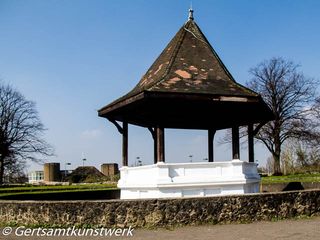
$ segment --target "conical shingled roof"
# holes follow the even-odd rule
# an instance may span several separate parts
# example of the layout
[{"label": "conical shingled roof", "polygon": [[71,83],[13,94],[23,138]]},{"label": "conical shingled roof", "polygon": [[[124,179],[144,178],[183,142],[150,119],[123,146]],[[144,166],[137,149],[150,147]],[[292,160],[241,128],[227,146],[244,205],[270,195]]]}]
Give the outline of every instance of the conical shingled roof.
[{"label": "conical shingled roof", "polygon": [[[112,121],[124,121],[129,123],[146,127],[160,126],[172,128],[206,129],[210,128],[221,129],[236,125],[243,125],[268,121],[273,119],[273,114],[264,102],[259,94],[237,83],[222,62],[194,20],[190,18],[180,29],[134,88],[124,96],[116,100],[98,111],[99,116],[104,117]],[[238,116],[230,119],[231,115]]]},{"label": "conical shingled roof", "polygon": [[135,95],[144,91],[183,93],[209,94],[227,96],[257,96],[257,94],[251,90],[244,87],[236,82],[223,63],[193,19],[189,19],[181,28],[135,87],[135,88],[126,95],[115,102],[127,97]]}]

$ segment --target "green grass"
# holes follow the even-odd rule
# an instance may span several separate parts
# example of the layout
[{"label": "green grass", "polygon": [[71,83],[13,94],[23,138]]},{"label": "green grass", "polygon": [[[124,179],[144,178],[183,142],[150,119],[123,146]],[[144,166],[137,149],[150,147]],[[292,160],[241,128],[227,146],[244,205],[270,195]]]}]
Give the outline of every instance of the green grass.
[{"label": "green grass", "polygon": [[117,187],[115,183],[113,184],[93,184],[77,185],[55,186],[33,186],[15,187],[11,187],[1,188],[0,186],[0,199],[4,197],[22,195],[28,196],[38,194],[50,194],[63,193],[88,192],[89,195],[91,190],[92,191],[100,191],[117,189]]},{"label": "green grass", "polygon": [[113,184],[93,184],[77,185],[73,185],[53,186],[31,186],[17,187],[1,188],[0,186],[0,194],[8,193],[12,193],[31,192],[35,192],[54,191],[74,190],[89,189],[93,189],[93,190],[97,189],[101,189],[116,188],[116,184],[115,183]]},{"label": "green grass", "polygon": [[73,192],[86,192],[90,193],[90,191],[99,191],[112,190],[117,188],[112,188],[90,189],[82,189],[78,188],[80,189],[66,190],[58,190],[52,191],[54,190],[48,191],[38,191],[24,192],[20,192],[2,193],[0,194],[0,198],[6,196],[10,196],[19,195],[23,194],[24,195],[45,194],[49,194]]},{"label": "green grass", "polygon": [[311,174],[299,174],[280,176],[274,176],[262,177],[262,184],[282,183],[295,182],[320,182],[320,173],[315,173]]}]

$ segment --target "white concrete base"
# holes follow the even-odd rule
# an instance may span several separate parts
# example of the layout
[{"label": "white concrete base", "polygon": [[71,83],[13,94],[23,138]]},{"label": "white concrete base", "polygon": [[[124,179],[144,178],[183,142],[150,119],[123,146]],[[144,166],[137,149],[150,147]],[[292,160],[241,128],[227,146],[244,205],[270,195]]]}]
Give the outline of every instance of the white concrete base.
[{"label": "white concrete base", "polygon": [[158,163],[153,165],[149,165],[136,167],[121,167],[120,172],[121,176],[117,186],[121,189],[121,199],[163,198],[194,197],[223,195],[252,193],[259,192],[260,177],[257,171],[257,164],[245,162],[238,160],[233,160],[228,162],[196,163]]}]

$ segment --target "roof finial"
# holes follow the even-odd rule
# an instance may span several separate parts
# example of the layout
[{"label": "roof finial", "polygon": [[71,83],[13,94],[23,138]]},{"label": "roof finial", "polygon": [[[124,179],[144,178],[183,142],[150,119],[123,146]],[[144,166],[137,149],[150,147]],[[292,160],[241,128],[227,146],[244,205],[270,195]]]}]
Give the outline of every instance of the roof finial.
[{"label": "roof finial", "polygon": [[188,20],[194,20],[193,14],[192,3],[191,4],[189,11]]}]

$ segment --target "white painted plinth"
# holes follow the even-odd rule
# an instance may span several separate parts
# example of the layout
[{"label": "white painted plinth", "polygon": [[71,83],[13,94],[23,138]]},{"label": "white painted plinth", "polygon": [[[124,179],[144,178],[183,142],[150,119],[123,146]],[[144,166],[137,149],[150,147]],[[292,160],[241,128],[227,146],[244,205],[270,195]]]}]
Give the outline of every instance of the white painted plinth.
[{"label": "white painted plinth", "polygon": [[228,162],[182,163],[158,163],[153,165],[149,165],[136,167],[121,167],[120,172],[121,176],[117,186],[121,189],[121,199],[163,198],[193,197],[223,195],[251,193],[259,192],[260,177],[257,171],[257,164],[245,162],[238,160],[233,160]]}]

